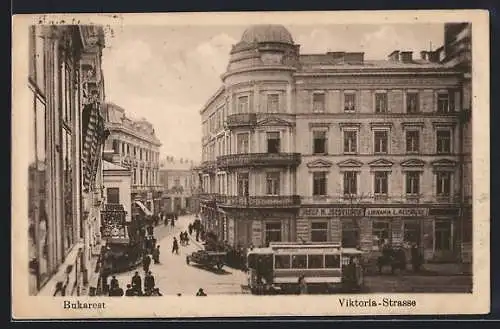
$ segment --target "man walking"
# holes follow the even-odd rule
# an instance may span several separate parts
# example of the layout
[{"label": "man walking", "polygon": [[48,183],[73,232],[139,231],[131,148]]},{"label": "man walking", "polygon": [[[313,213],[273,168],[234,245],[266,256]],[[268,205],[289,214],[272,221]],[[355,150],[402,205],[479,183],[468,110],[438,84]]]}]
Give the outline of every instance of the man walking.
[{"label": "man walking", "polygon": [[147,296],[151,295],[152,292],[155,286],[155,281],[154,277],[151,272],[150,270],[146,275],[145,278],[144,283],[144,287],[145,293]]},{"label": "man walking", "polygon": [[172,253],[176,253],[178,256],[179,252],[179,245],[177,240],[176,237],[174,237],[172,249]]},{"label": "man walking", "polygon": [[160,246],[158,245],[154,250],[153,248],[153,252],[152,254],[154,262],[154,264],[159,264]]},{"label": "man walking", "polygon": [[149,270],[151,262],[151,259],[149,255],[145,255],[143,259],[143,269],[145,273],[146,271],[146,274]]}]

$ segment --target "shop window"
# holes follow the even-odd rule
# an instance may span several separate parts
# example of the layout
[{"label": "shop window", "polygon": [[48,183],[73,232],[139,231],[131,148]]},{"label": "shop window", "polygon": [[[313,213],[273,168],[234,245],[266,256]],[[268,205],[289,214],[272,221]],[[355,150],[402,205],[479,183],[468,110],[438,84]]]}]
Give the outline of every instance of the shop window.
[{"label": "shop window", "polygon": [[356,195],[357,193],[357,177],[358,173],[353,171],[347,171],[343,173],[343,185],[344,195],[347,196],[352,195]]},{"label": "shop window", "polygon": [[313,134],[313,154],[327,154],[327,132],[325,131],[314,131]]},{"label": "shop window", "polygon": [[269,172],[267,173],[266,174],[266,189],[267,195],[279,195],[280,193],[280,172]]},{"label": "shop window", "polygon": [[353,93],[348,93],[344,94],[344,112],[355,112],[355,94]]},{"label": "shop window", "polygon": [[267,135],[267,152],[270,153],[279,153],[280,151],[280,136],[279,132],[268,132]]},{"label": "shop window", "polygon": [[387,113],[388,108],[387,103],[387,94],[385,93],[376,93],[375,96],[375,113]]},{"label": "shop window", "polygon": [[278,269],[289,269],[291,265],[291,262],[290,255],[275,255],[275,268]]},{"label": "shop window", "polygon": [[266,223],[265,226],[265,239],[266,243],[273,242],[278,242],[282,241],[281,228],[281,223]]},{"label": "shop window", "polygon": [[313,112],[316,113],[321,113],[325,111],[325,94],[323,93],[314,93],[313,96]]},{"label": "shop window", "polygon": [[448,220],[435,220],[435,251],[452,251],[452,222]]},{"label": "shop window", "polygon": [[326,190],[327,182],[327,172],[314,172],[313,175],[313,196],[326,196],[327,194]]},{"label": "shop window", "polygon": [[419,106],[419,94],[417,93],[407,93],[406,98],[406,105],[407,113],[417,113],[420,111]]},{"label": "shop window", "polygon": [[315,269],[324,268],[324,257],[321,253],[320,255],[308,255],[308,268],[311,269]]},{"label": "shop window", "polygon": [[340,255],[327,255],[329,254],[325,255],[325,268],[340,268]]},{"label": "shop window", "polygon": [[408,130],[410,131],[406,131],[406,152],[409,153],[418,153],[419,151],[419,131],[417,130]]},{"label": "shop window", "polygon": [[328,223],[326,222],[312,222],[311,225],[311,241],[314,242],[323,242],[328,241]]},{"label": "shop window", "polygon": [[303,269],[307,268],[307,255],[293,255],[292,258],[292,268],[297,269]]},{"label": "shop window", "polygon": [[379,250],[382,246],[385,243],[389,243],[391,239],[391,235],[390,224],[389,220],[378,219],[374,219],[376,220],[373,220],[373,225],[372,229],[373,233],[373,245],[374,249]]},{"label": "shop window", "polygon": [[107,188],[106,190],[107,195],[106,199],[108,204],[118,204],[120,203],[119,196],[119,188]]},{"label": "shop window", "polygon": [[359,233],[359,227],[355,221],[347,219],[343,219],[342,222],[342,247],[345,248],[355,248],[359,247],[360,236]]}]

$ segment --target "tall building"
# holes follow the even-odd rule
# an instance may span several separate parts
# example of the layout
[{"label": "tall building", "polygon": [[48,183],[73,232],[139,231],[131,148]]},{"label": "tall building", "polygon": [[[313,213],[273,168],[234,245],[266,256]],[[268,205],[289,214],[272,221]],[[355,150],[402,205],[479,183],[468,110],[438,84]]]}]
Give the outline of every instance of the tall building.
[{"label": "tall building", "polygon": [[163,189],[161,210],[165,212],[179,212],[183,213],[192,211],[192,205],[193,183],[194,183],[192,175],[193,162],[186,159],[176,159],[169,155],[160,165],[160,183]]},{"label": "tall building", "polygon": [[461,259],[461,245],[471,237],[461,233],[460,217],[463,201],[460,197],[464,182],[460,179],[461,157],[460,119],[463,109],[463,73],[453,66],[441,62],[437,52],[421,51],[418,59],[412,51],[394,50],[383,60],[365,60],[363,52],[329,52],[322,54],[303,54],[285,27],[278,25],[256,25],[248,28],[231,51],[227,70],[222,76],[222,85],[201,110],[202,124],[202,222],[221,239],[233,244],[261,246],[273,241],[326,241],[342,243],[343,247],[357,247],[369,251],[378,251],[383,241],[406,246],[415,243],[420,246],[427,261],[455,261]]},{"label": "tall building", "polygon": [[106,128],[110,131],[110,135],[105,146],[107,150],[112,150],[113,155],[109,160],[115,164],[129,169],[132,173],[132,202],[139,204],[139,209],[143,209],[148,214],[160,212],[160,207],[161,187],[159,183],[159,150],[161,143],[156,136],[153,125],[144,119],[137,120],[133,120],[127,117],[124,109],[115,104],[107,103],[104,108],[104,113],[106,124]]},{"label": "tall building", "polygon": [[26,119],[29,124],[29,181],[28,186],[30,279],[29,292],[33,295],[79,295],[84,293],[92,276],[95,260],[92,247],[99,243],[99,223],[102,194],[102,166],[101,161],[103,145],[106,135],[103,118],[100,113],[100,105],[104,99],[103,76],[101,70],[101,56],[104,45],[104,34],[102,28],[97,26],[78,26],[72,25],[46,26],[36,25],[29,28],[29,73],[27,83],[31,96],[32,106],[26,114]]}]

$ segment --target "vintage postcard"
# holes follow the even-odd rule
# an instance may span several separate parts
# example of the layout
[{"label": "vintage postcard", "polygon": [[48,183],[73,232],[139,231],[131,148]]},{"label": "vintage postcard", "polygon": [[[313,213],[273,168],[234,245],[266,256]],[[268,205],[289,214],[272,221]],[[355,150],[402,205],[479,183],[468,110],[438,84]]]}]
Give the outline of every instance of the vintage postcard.
[{"label": "vintage postcard", "polygon": [[489,187],[489,17],[487,11],[310,12],[20,15],[13,17],[12,255],[13,319],[186,317],[344,315],[486,314],[490,310]]}]

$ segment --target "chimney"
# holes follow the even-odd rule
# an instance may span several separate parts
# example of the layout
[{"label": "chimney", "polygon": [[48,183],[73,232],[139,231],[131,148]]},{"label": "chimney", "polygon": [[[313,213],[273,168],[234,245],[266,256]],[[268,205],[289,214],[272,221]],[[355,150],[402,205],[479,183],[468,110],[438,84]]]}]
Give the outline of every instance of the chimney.
[{"label": "chimney", "polygon": [[344,55],[344,62],[348,64],[352,64],[356,65],[356,64],[360,65],[363,64],[364,60],[364,53],[362,52],[346,52]]},{"label": "chimney", "polygon": [[411,63],[413,59],[412,56],[413,52],[409,51],[405,51],[400,53],[401,62],[406,63]]},{"label": "chimney", "polygon": [[428,51],[420,51],[420,56],[422,60],[428,60]]},{"label": "chimney", "polygon": [[390,61],[394,61],[399,62],[400,55],[400,51],[398,50],[397,50],[393,51],[393,52],[389,54],[388,58]]}]

